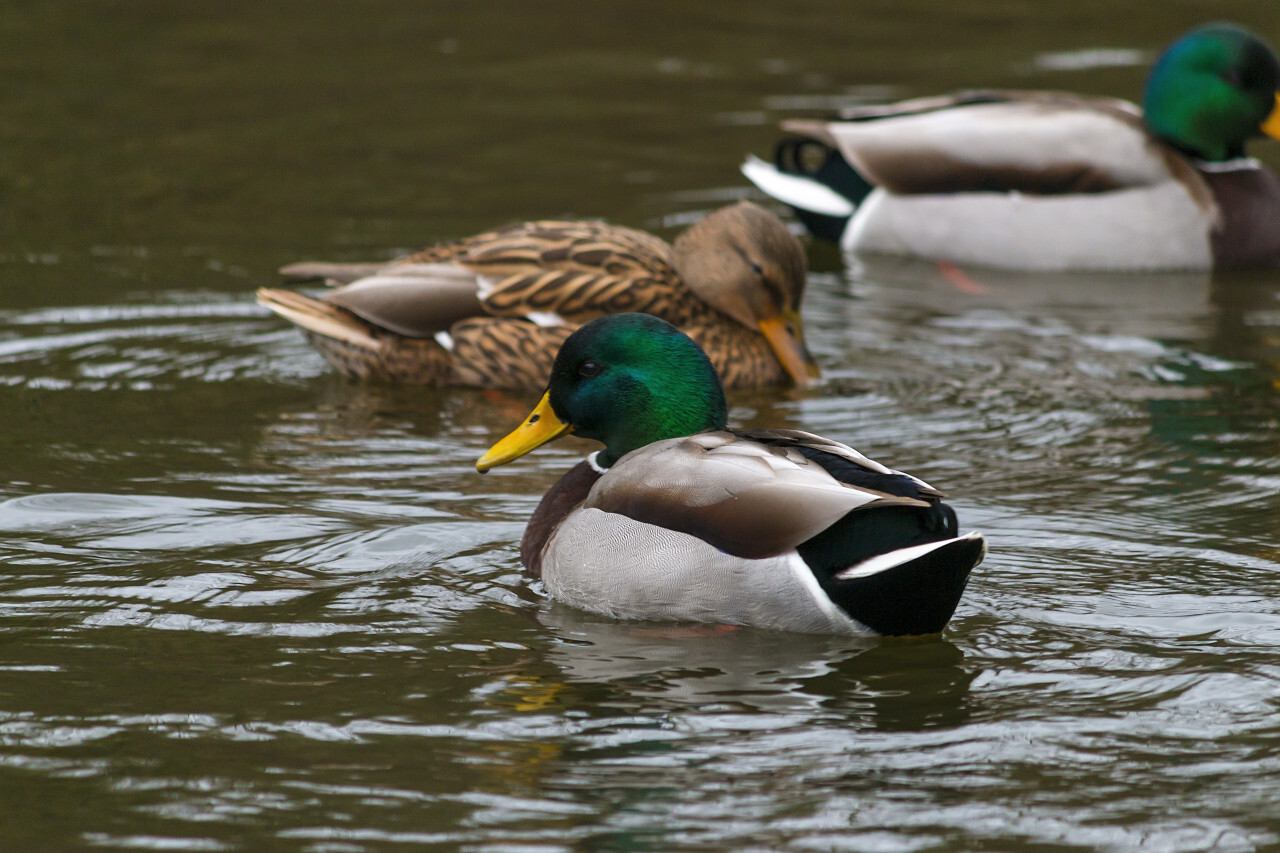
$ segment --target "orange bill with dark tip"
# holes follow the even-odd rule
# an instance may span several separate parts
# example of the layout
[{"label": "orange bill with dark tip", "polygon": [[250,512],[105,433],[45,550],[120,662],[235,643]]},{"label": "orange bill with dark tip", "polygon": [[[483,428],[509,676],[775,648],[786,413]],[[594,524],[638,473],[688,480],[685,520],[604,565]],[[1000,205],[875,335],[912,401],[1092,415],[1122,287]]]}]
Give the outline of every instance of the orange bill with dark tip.
[{"label": "orange bill with dark tip", "polygon": [[476,463],[476,469],[482,473],[513,460],[544,444],[572,431],[572,426],[561,421],[555,414],[549,401],[548,391],[521,425],[490,448]]},{"label": "orange bill with dark tip", "polygon": [[820,376],[820,371],[804,341],[802,321],[797,311],[786,311],[772,318],[761,320],[758,327],[767,340],[782,366],[798,387],[806,387]]}]

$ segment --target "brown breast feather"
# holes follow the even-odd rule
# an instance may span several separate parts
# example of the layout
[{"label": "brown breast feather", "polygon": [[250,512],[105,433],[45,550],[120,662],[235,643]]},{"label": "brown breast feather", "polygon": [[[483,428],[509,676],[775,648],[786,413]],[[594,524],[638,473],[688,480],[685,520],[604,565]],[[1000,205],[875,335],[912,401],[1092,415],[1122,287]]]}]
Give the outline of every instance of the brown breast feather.
[{"label": "brown breast feather", "polygon": [[527,571],[534,577],[541,577],[543,553],[548,541],[565,518],[584,501],[593,485],[600,479],[601,475],[584,460],[573,467],[544,495],[528,523],[521,541],[521,560]]},{"label": "brown breast feather", "polygon": [[1216,198],[1221,215],[1221,225],[1210,232],[1215,268],[1263,267],[1280,265],[1280,179],[1267,168],[1202,173]]}]

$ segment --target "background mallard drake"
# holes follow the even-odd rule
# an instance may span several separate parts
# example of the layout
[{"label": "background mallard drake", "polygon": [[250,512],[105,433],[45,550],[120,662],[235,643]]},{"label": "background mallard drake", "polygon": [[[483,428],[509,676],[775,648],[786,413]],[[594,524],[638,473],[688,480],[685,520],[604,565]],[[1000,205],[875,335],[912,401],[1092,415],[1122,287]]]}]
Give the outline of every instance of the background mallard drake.
[{"label": "background mallard drake", "polygon": [[568,337],[555,360],[547,393],[524,423],[476,462],[484,472],[570,431],[606,445],[572,469],[544,495],[521,540],[522,561],[557,600],[618,618],[720,623],[817,633],[919,634],[940,632],[954,612],[971,571],[986,552],[981,534],[959,535],[955,513],[927,483],[873,461],[843,444],[796,430],[728,430],[724,391],[708,358],[690,338],[666,322],[644,314],[607,315],[585,325]]},{"label": "background mallard drake", "polygon": [[766,193],[790,205],[816,236],[839,241],[843,248],[1021,269],[1199,269],[1280,265],[1280,178],[1244,153],[1245,141],[1259,135],[1280,136],[1280,62],[1259,37],[1232,24],[1212,24],[1190,31],[1163,52],[1149,74],[1141,109],[1127,101],[1051,92],[977,91],[850,111],[836,120],[791,120],[781,126],[797,136],[779,142],[773,165],[752,156],[742,172]]},{"label": "background mallard drake", "polygon": [[673,245],[645,232],[594,221],[536,221],[511,226],[434,247],[387,265],[302,263],[280,270],[288,279],[322,279],[339,286],[317,299],[279,288],[259,290],[258,302],[297,325],[334,368],[355,378],[407,383],[543,389],[558,347],[581,322],[606,314],[635,310],[659,316],[685,329],[707,350],[727,387],[750,388],[793,382],[804,386],[818,371],[805,345],[800,310],[808,267],[802,245],[773,214],[747,201],[714,212],[682,233]]}]

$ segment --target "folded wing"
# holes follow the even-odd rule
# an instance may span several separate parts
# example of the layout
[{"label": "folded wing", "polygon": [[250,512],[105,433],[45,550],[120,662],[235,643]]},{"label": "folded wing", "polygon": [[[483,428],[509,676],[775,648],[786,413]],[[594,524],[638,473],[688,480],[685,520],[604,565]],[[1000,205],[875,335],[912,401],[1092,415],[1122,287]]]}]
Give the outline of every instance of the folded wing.
[{"label": "folded wing", "polygon": [[982,92],[913,101],[849,113],[841,121],[795,120],[783,122],[784,130],[818,140],[840,151],[852,167],[874,184],[896,194],[937,194],[984,191],[1040,194],[1093,193],[1158,183],[1170,179],[1181,168],[1143,127],[1139,108],[1125,101],[1052,92]]},{"label": "folded wing", "polygon": [[[845,484],[800,451],[807,434],[800,433],[791,446],[746,440],[730,432],[715,432],[657,442],[626,455],[593,488],[584,506],[627,516],[635,520],[692,535],[731,555],[755,559],[786,553],[825,530],[853,510],[878,506],[930,506],[929,500],[903,495],[899,481],[907,476],[888,469],[835,442],[828,442],[849,452],[845,458],[864,472],[867,482],[859,485]],[[936,494],[926,485],[909,478],[923,488],[921,494]],[[879,480],[886,488],[873,488]]]}]

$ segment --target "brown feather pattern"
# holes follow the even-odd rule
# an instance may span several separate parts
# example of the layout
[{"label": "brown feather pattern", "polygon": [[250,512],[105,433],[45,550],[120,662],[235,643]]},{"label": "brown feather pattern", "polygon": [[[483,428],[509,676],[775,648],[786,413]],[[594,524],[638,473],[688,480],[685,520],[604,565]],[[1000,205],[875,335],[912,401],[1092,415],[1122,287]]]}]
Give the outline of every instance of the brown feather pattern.
[{"label": "brown feather pattern", "polygon": [[364,324],[373,338],[391,345],[369,348],[303,329],[304,335],[334,369],[345,375],[367,381],[395,382],[409,374],[428,378],[423,384],[441,384],[451,369],[451,359],[449,353],[432,339],[408,338],[376,328],[348,314],[349,322]]},{"label": "brown feather pattern", "polygon": [[[463,319],[448,328],[453,354],[433,341],[398,335],[359,318],[360,293],[353,289],[344,294],[345,311],[319,300],[334,319],[357,325],[378,343],[378,351],[362,352],[353,341],[328,341],[323,329],[312,329],[307,337],[336,369],[352,377],[418,384],[453,384],[533,390],[544,388],[559,344],[580,324],[609,313],[642,312],[661,317],[683,329],[706,350],[727,388],[747,388],[786,383],[789,377],[763,335],[742,325],[695,295],[673,266],[673,249],[666,241],[645,232],[597,221],[544,221],[520,223],[425,249],[379,268],[378,276],[410,275],[409,265],[452,264],[477,274],[480,302],[486,315]],[[276,311],[271,295],[285,292],[263,290],[258,301]],[[535,325],[532,318],[558,320],[551,326]],[[296,314],[286,318],[304,325]],[[310,298],[295,294],[295,301]]]},{"label": "brown feather pattern", "polygon": [[453,350],[451,384],[479,387],[503,387],[536,390],[546,385],[556,353],[563,342],[573,331],[573,327],[565,326],[541,327],[525,321],[501,318],[471,318],[453,326]]}]

